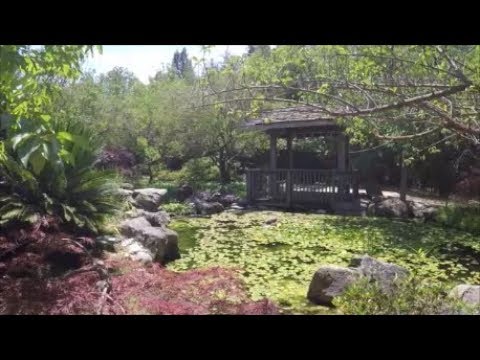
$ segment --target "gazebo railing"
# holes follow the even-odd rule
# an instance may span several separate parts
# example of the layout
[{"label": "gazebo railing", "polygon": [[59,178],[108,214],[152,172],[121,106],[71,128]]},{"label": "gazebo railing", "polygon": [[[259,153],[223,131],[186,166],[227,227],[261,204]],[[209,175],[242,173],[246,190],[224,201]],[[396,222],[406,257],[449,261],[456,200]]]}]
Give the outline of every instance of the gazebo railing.
[{"label": "gazebo railing", "polygon": [[247,172],[247,197],[250,202],[266,202],[282,204],[290,206],[293,203],[310,203],[327,204],[331,201],[347,201],[352,200],[358,197],[358,177],[356,172],[349,171],[329,170],[291,169],[277,169],[273,170],[255,169],[249,169]]}]

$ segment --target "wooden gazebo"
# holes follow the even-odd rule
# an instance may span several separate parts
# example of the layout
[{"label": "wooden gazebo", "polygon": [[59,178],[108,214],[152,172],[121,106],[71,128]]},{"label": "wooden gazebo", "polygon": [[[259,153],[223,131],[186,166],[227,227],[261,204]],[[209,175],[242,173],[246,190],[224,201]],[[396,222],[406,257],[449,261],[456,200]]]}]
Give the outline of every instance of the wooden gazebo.
[{"label": "wooden gazebo", "polygon": [[[297,205],[308,205],[320,207],[335,207],[339,204],[354,202],[358,197],[358,186],[357,175],[351,169],[348,153],[349,141],[342,127],[337,124],[333,118],[329,118],[315,111],[317,109],[307,106],[299,106],[268,111],[263,113],[260,118],[251,120],[246,123],[246,129],[265,132],[270,138],[269,166],[261,169],[247,169],[247,196],[250,203],[289,207]],[[326,169],[320,168],[295,168],[294,155],[292,144],[294,139],[312,138],[313,137],[333,137],[335,141],[336,154],[334,164],[331,168]],[[287,150],[286,168],[277,168],[277,142],[278,138],[286,138]]]}]

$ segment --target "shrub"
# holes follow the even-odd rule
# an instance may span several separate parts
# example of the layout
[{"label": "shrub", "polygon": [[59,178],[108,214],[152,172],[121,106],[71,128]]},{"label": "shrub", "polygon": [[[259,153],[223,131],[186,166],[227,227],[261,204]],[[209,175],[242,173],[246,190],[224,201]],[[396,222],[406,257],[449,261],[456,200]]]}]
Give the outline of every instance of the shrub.
[{"label": "shrub", "polygon": [[208,182],[206,183],[202,183],[197,185],[198,190],[203,191],[217,192],[224,193],[234,194],[240,198],[246,198],[246,182],[232,182],[228,184],[221,184],[218,182]]},{"label": "shrub", "polygon": [[156,183],[160,182],[163,183],[173,183],[177,184],[181,183],[186,176],[185,175],[185,169],[184,169],[173,171],[163,168],[158,169],[155,174],[155,179],[157,179]]},{"label": "shrub", "polygon": [[119,209],[122,203],[116,191],[119,180],[114,171],[96,170],[93,166],[98,148],[93,135],[90,131],[77,124],[69,127],[69,133],[70,141],[62,146],[58,152],[69,155],[63,163],[54,158],[42,159],[42,166],[41,170],[36,169],[34,165],[25,162],[21,147],[18,151],[7,143],[2,143],[3,151],[0,151],[0,172],[5,179],[4,193],[0,195],[0,224],[9,225],[19,222],[35,223],[41,215],[52,215],[75,227],[97,232],[98,226],[104,222],[105,216],[113,214]]},{"label": "shrub", "polygon": [[447,206],[440,208],[435,219],[439,223],[445,226],[458,229],[463,230],[470,232],[474,234],[480,234],[480,207],[477,203],[477,205],[453,206]]},{"label": "shrub", "polygon": [[163,210],[172,215],[190,215],[194,213],[194,210],[190,205],[182,203],[175,202],[171,202],[163,205],[161,207]]},{"label": "shrub", "polygon": [[217,181],[219,180],[219,173],[218,168],[214,165],[210,159],[206,158],[200,158],[196,159],[192,159],[187,162],[181,171],[181,176],[179,176],[178,180],[183,183],[188,183],[194,186],[201,183]]},{"label": "shrub", "polygon": [[480,176],[474,176],[474,175],[466,178],[459,182],[455,185],[455,192],[459,195],[465,197],[471,197],[469,198],[476,197],[480,197]]},{"label": "shrub", "polygon": [[391,293],[384,292],[374,283],[369,282],[368,279],[361,280],[348,288],[342,295],[334,300],[334,305],[338,307],[343,314],[360,315],[428,315],[457,314],[475,312],[475,309],[470,308],[456,300],[447,297],[447,293],[443,287],[437,283],[427,283],[414,277],[411,277],[404,281],[397,283]]},{"label": "shrub", "polygon": [[192,159],[186,162],[181,169],[173,171],[161,166],[155,170],[154,179],[161,182],[168,182],[177,184],[188,183],[192,185],[196,185],[207,182],[215,182],[219,180],[219,173],[217,169],[210,159],[206,158],[199,158],[197,159]]},{"label": "shrub", "polygon": [[95,160],[95,166],[102,169],[114,169],[125,175],[129,176],[133,175],[133,168],[136,164],[135,155],[131,152],[126,149],[122,148],[107,148],[102,150]]}]

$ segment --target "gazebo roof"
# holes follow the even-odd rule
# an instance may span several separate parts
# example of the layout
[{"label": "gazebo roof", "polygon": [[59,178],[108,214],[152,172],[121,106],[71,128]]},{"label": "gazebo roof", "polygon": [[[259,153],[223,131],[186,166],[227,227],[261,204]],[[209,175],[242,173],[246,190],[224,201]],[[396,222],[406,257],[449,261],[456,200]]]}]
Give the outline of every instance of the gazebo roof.
[{"label": "gazebo roof", "polygon": [[251,129],[257,129],[262,131],[292,129],[303,129],[307,128],[314,129],[321,132],[323,130],[327,131],[338,130],[342,128],[336,123],[334,118],[326,115],[317,108],[312,106],[305,105],[278,109],[262,112],[259,118],[255,119],[251,119],[246,122],[245,127]]}]

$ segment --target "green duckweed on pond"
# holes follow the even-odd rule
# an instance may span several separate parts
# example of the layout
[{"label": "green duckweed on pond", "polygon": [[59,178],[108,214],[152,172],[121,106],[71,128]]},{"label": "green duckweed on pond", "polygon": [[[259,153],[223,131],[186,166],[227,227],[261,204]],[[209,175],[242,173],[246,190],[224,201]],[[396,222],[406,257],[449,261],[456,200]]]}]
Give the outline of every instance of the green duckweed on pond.
[{"label": "green duckweed on pond", "polygon": [[361,217],[350,217],[265,211],[257,211],[238,214],[225,212],[208,218],[193,218],[173,219],[171,227],[179,233],[179,242],[182,258],[170,264],[169,268],[179,271],[210,266],[236,267],[240,269],[253,299],[267,297],[275,301],[288,313],[333,313],[326,308],[310,305],[305,298],[311,278],[319,266],[328,264],[347,266],[353,255],[368,254],[382,260],[395,263],[405,267],[420,278],[426,278],[452,286],[460,282],[480,283],[480,243],[477,237],[469,233],[428,224],[379,218]]}]

